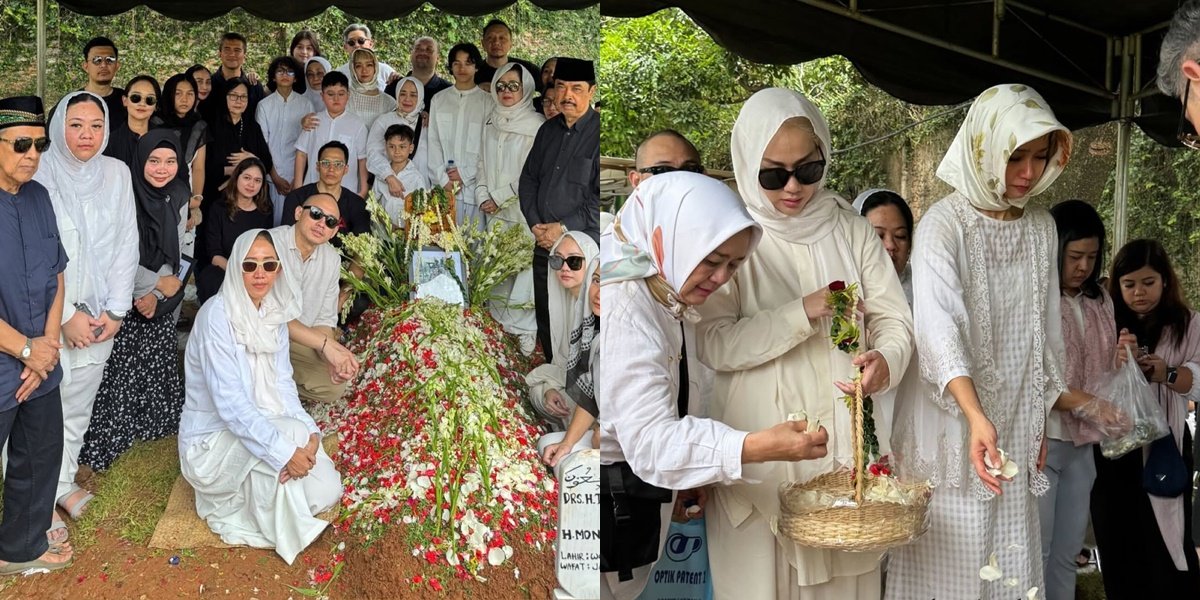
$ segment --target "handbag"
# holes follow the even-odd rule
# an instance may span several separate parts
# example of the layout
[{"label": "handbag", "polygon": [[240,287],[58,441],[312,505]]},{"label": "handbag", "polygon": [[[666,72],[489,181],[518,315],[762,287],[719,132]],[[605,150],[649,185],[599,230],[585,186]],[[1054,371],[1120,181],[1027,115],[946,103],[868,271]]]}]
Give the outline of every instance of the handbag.
[{"label": "handbag", "polygon": [[1191,475],[1173,436],[1168,428],[1168,434],[1151,442],[1149,451],[1143,471],[1143,488],[1149,494],[1160,497],[1173,498],[1180,496],[1191,486]]},{"label": "handbag", "polygon": [[[631,581],[633,569],[654,563],[659,557],[659,545],[662,522],[662,505],[673,501],[674,492],[645,482],[634,473],[626,461],[601,466],[600,504],[601,516],[601,572],[618,572],[619,581]],[[685,339],[679,368],[680,390],[677,400],[678,415],[686,414],[688,402],[688,382],[686,344]]]}]

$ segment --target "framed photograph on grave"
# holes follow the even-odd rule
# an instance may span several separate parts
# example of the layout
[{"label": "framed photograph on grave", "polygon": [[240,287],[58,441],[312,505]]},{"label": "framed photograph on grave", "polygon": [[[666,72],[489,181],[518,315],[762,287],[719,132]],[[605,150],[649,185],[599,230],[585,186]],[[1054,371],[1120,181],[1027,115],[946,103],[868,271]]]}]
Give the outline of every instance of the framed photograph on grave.
[{"label": "framed photograph on grave", "polygon": [[451,304],[465,305],[465,296],[460,282],[466,282],[463,259],[460,252],[450,252],[439,250],[420,250],[413,253],[410,269],[410,281],[414,287],[413,298],[437,297]]}]

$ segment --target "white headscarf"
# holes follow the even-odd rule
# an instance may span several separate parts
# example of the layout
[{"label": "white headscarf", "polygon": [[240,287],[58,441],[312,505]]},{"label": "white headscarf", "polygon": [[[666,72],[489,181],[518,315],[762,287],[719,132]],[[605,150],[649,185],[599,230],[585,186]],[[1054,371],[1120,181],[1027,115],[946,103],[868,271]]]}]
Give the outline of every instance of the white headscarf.
[{"label": "white headscarf", "polygon": [[[278,352],[287,350],[286,337],[280,330],[300,315],[299,298],[294,295],[295,286],[287,279],[300,276],[283,268],[259,308],[255,307],[246,288],[241,267],[259,233],[269,233],[264,229],[252,229],[238,236],[233,247],[220,292],[236,342],[244,348],[254,380],[254,403],[266,415],[282,415],[287,411],[278,391],[276,363]],[[276,251],[282,266],[283,260]]]},{"label": "white headscarf", "polygon": [[[1007,210],[1010,206],[1023,207],[1030,198],[1046,190],[1061,174],[1069,159],[1072,147],[1071,132],[1059,122],[1045,100],[1032,88],[1019,84],[1003,84],[987,89],[976,98],[950,147],[937,170],[937,176],[962,194],[976,209],[998,211]],[[1006,170],[1009,158],[1018,147],[1052,133],[1054,134],[1054,155],[1049,158],[1044,173],[1023,198],[1006,199]]]},{"label": "white headscarf", "polygon": [[[371,96],[375,96],[381,93],[379,86],[379,61],[373,50],[367,48],[359,47],[351,53],[349,64],[351,91],[358,94]],[[360,53],[366,53],[372,60],[375,66],[375,72],[370,82],[365,83],[359,82],[354,67],[355,58]]]},{"label": "white headscarf", "polygon": [[490,94],[494,102],[493,110],[489,122],[500,131],[532,137],[536,136],[538,130],[545,120],[544,116],[537,113],[533,106],[533,95],[536,90],[534,79],[528,69],[521,68],[522,99],[511,107],[505,107],[500,104],[499,97],[496,86],[502,76],[518,66],[518,63],[510,62],[496,70],[491,82]]},{"label": "white headscarf", "polygon": [[[425,91],[424,84],[418,79],[411,76],[407,76],[397,81],[395,90],[396,108],[395,112],[401,119],[406,124],[415,131],[421,119],[421,115],[424,108],[424,101]],[[406,114],[400,111],[399,96],[405,82],[413,82],[417,93],[416,108],[411,112]]]},{"label": "white headscarf", "polygon": [[[88,306],[94,316],[98,317],[107,296],[108,286],[104,275],[107,265],[96,264],[100,257],[108,254],[95,251],[89,230],[97,220],[91,216],[100,211],[111,210],[114,204],[109,197],[123,193],[132,194],[128,166],[114,158],[102,155],[109,141],[110,127],[107,103],[90,92],[79,91],[68,94],[59,101],[48,128],[51,146],[43,157],[34,178],[48,190],[55,212],[66,214],[79,231],[82,256],[70,256],[71,261],[82,261],[82,266],[77,272],[85,273],[89,283],[89,295],[77,300]],[[68,104],[73,98],[86,94],[93,97],[101,107],[105,120],[104,134],[95,155],[85,162],[76,158],[68,148],[65,135]],[[82,282],[68,282],[73,286]]]},{"label": "white headscarf", "polygon": [[883,188],[871,188],[859,194],[852,203],[852,207],[856,213],[862,214],[863,207],[867,199],[868,199],[877,192],[889,192],[896,193],[891,190]]},{"label": "white headscarf", "polygon": [[547,270],[548,310],[550,318],[552,345],[552,355],[556,364],[560,364],[564,370],[571,354],[571,339],[592,317],[591,305],[588,296],[588,291],[592,284],[590,275],[599,256],[599,248],[594,240],[585,233],[577,231],[567,231],[550,249],[551,256],[568,236],[577,243],[584,257],[583,281],[580,285],[578,295],[574,295],[559,283],[556,271]]}]

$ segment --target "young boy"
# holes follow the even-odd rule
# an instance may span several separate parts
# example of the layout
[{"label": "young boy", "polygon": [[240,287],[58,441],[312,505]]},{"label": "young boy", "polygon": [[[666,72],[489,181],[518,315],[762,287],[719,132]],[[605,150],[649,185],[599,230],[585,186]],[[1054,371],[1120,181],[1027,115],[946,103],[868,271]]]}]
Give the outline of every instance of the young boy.
[{"label": "young boy", "polygon": [[413,138],[415,133],[412,128],[402,124],[396,124],[388,127],[384,134],[386,149],[392,173],[401,183],[404,192],[398,197],[391,195],[384,177],[376,177],[374,189],[379,200],[386,210],[395,225],[403,227],[405,203],[405,196],[419,189],[426,189],[430,187],[427,178],[410,160],[414,150]]},{"label": "young boy", "polygon": [[350,93],[348,77],[337,71],[331,71],[323,77],[321,97],[326,109],[316,114],[319,122],[312,131],[302,131],[296,142],[295,171],[292,187],[299,188],[306,184],[314,183],[319,179],[316,167],[318,151],[326,142],[339,141],[348,148],[347,168],[342,180],[342,186],[365,198],[368,191],[366,157],[367,128],[360,118],[346,110]]}]

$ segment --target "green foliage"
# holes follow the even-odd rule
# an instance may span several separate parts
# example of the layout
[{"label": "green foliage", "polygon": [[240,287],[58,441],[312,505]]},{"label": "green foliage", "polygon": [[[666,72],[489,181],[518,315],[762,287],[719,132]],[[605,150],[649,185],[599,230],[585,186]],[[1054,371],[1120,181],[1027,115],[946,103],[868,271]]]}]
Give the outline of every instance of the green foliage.
[{"label": "green foliage", "polygon": [[[217,40],[224,31],[242,32],[250,41],[246,65],[264,78],[267,65],[274,57],[284,55],[295,32],[307,27],[320,35],[323,54],[336,66],[346,61],[340,35],[346,24],[362,20],[333,7],[315,17],[296,23],[275,23],[237,10],[205,22],[180,22],[141,7],[110,17],[90,17],[72,13],[54,2],[47,2],[47,105],[87,81],[81,68],[83,44],[94,35],[107,35],[117,43],[122,61],[116,83],[120,86],[137,74],[148,73],[161,80],[198,62],[213,68],[217,67]],[[514,28],[513,55],[536,62],[560,55],[593,58],[598,55],[599,7],[578,11],[545,11],[524,1],[490,15],[466,17],[443,13],[427,3],[405,18],[383,21],[364,21],[372,30],[380,57],[402,73],[408,71],[409,51],[414,39],[427,34],[440,41],[442,54],[460,40],[480,44],[482,26],[492,17],[502,18]],[[32,0],[0,0],[0,67],[7,76],[0,83],[0,96],[36,93],[36,2]]]}]

